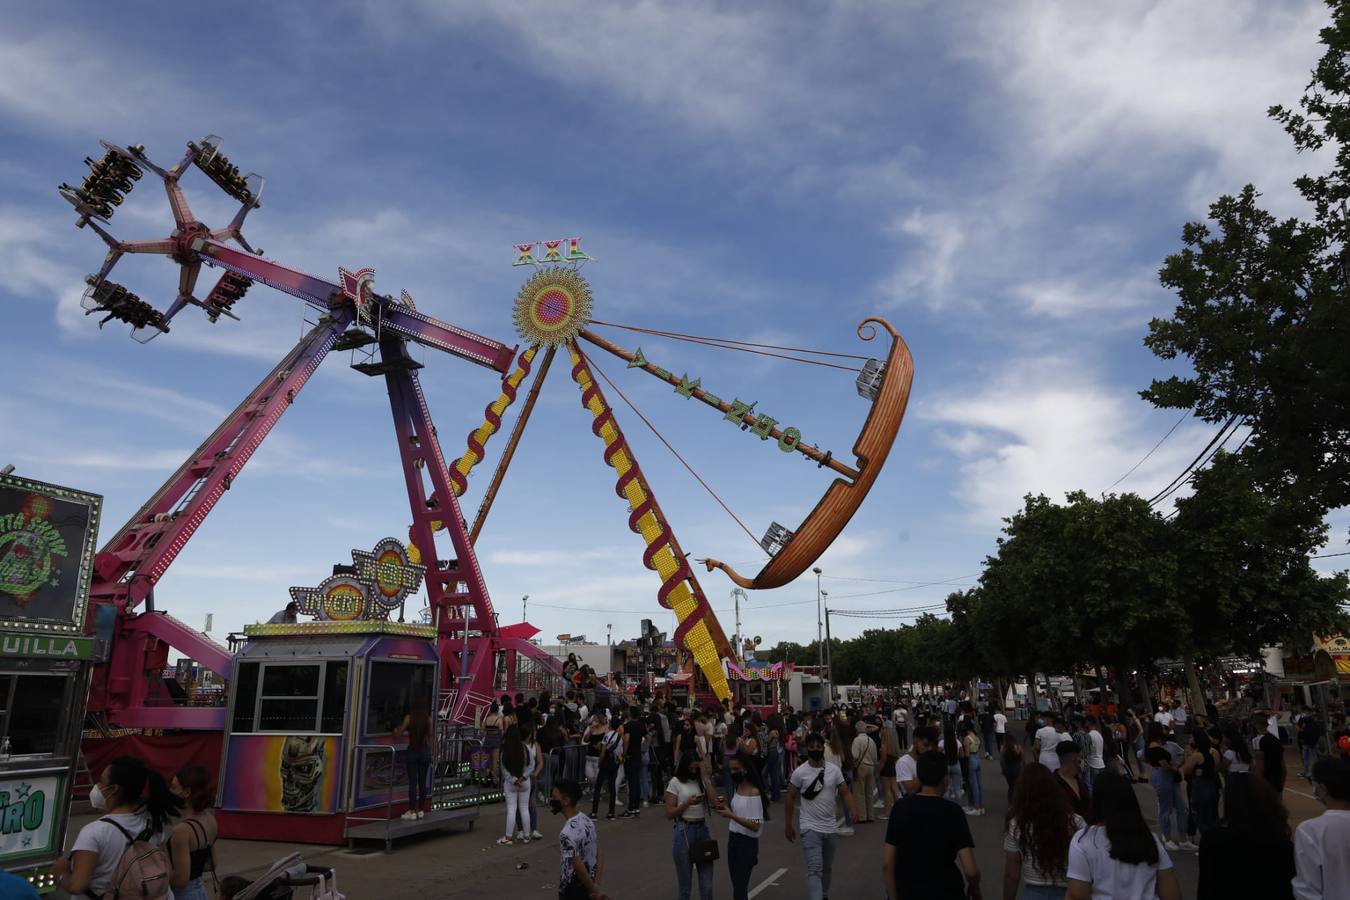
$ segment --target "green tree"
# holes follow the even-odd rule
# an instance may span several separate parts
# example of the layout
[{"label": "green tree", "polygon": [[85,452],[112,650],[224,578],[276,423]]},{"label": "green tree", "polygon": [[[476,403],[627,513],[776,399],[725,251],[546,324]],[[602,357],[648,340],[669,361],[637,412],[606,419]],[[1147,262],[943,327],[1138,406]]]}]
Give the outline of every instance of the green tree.
[{"label": "green tree", "polygon": [[1250,184],[1237,196],[1223,196],[1210,207],[1212,226],[1194,221],[1182,229],[1184,249],[1168,257],[1160,273],[1162,285],[1175,290],[1179,302],[1171,319],[1154,319],[1144,344],[1164,360],[1185,356],[1194,373],[1155,381],[1141,394],[1156,406],[1189,409],[1213,424],[1239,417],[1254,431],[1242,453],[1263,485],[1316,502],[1323,510],[1350,504],[1350,342],[1350,300],[1347,296],[1347,264],[1350,260],[1350,116],[1350,0],[1328,0],[1333,22],[1320,33],[1325,50],[1297,111],[1276,106],[1268,114],[1283,125],[1299,151],[1320,150],[1319,158],[1331,158],[1329,172],[1301,177],[1294,183],[1312,208],[1312,220],[1277,219],[1258,204],[1258,191]]},{"label": "green tree", "polygon": [[1305,644],[1312,633],[1336,633],[1346,625],[1340,607],[1350,599],[1346,576],[1322,577],[1310,566],[1309,554],[1326,541],[1327,526],[1317,505],[1263,490],[1254,481],[1248,465],[1238,456],[1220,453],[1194,479],[1195,493],[1177,502],[1177,514],[1169,524],[1178,558],[1177,587],[1185,614],[1185,650],[1203,660],[1233,653],[1256,659],[1262,648],[1279,643],[1296,646]]}]

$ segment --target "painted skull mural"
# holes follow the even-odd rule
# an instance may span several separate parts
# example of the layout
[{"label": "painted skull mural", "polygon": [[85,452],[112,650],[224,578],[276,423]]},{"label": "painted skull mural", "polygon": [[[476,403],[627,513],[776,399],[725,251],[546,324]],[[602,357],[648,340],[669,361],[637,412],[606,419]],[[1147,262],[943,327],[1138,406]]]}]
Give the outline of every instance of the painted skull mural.
[{"label": "painted skull mural", "polygon": [[282,799],[282,806],[285,811],[305,813],[316,811],[325,767],[324,738],[318,737],[289,736],[282,744],[280,756],[280,768]]}]

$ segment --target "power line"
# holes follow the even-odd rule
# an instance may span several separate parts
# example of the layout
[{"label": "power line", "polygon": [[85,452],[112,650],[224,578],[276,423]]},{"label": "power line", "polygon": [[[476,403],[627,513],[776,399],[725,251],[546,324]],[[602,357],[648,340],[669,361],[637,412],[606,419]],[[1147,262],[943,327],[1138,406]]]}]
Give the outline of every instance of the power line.
[{"label": "power line", "polygon": [[835,600],[851,598],[873,596],[909,591],[925,587],[950,585],[976,576],[980,573],[969,574],[941,581],[925,582],[904,587],[868,592],[838,595],[832,595]]},{"label": "power line", "polygon": [[1110,485],[1107,489],[1108,491],[1115,487],[1131,475],[1146,461],[1150,458],[1153,454],[1173,433],[1186,418],[1191,414],[1188,409],[1156,444],[1136,463],[1123,475]]},{"label": "power line", "polygon": [[[936,583],[931,581],[906,580],[902,579],[885,579],[839,576],[822,574],[821,578],[845,581],[881,583],[888,584],[925,585],[930,585]],[[974,577],[972,576],[962,576],[965,577]]]},{"label": "power line", "polygon": [[1235,429],[1239,417],[1235,415],[1227,420],[1216,435],[1194,460],[1166,487],[1148,500],[1148,504],[1152,506],[1165,499],[1181,487],[1187,478],[1195,469],[1208,461],[1227,439]]},{"label": "power line", "polygon": [[1341,552],[1317,555],[1310,557],[1312,559],[1321,559],[1346,556],[1350,555],[1350,551],[1344,551],[1346,552]]}]

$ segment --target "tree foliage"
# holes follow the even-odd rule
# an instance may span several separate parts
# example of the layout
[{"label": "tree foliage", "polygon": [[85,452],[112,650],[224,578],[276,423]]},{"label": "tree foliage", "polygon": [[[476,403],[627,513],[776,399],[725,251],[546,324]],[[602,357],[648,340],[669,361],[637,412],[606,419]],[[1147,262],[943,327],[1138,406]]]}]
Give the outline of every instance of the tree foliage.
[{"label": "tree foliage", "polygon": [[1325,50],[1297,111],[1277,106],[1268,111],[1289,133],[1297,149],[1333,159],[1328,173],[1303,176],[1294,183],[1312,208],[1311,220],[1278,219],[1259,206],[1259,192],[1250,184],[1236,196],[1223,196],[1210,207],[1210,224],[1193,222],[1183,227],[1183,250],[1168,257],[1160,273],[1162,285],[1175,290],[1179,301],[1171,319],[1153,319],[1145,344],[1162,359],[1187,358],[1194,375],[1156,380],[1141,394],[1157,406],[1194,409],[1199,416],[1215,424],[1238,416],[1252,428],[1253,436],[1242,452],[1256,478],[1266,485],[1317,502],[1324,510],[1350,504],[1350,341],[1350,300],[1347,296],[1350,226],[1346,204],[1350,185],[1350,0],[1330,0],[1333,23],[1320,33]]}]

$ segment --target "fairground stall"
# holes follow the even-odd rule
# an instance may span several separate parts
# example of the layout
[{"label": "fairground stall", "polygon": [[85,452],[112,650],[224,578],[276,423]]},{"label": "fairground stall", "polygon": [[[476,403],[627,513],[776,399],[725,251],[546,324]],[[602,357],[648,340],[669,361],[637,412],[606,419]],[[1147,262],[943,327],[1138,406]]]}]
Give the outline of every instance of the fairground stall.
[{"label": "fairground stall", "polygon": [[43,893],[55,885],[48,871],[63,843],[71,787],[74,779],[94,642],[85,632],[86,605],[101,502],[99,496],[0,473],[0,705],[0,866],[29,879]]},{"label": "fairground stall", "polygon": [[[314,588],[291,588],[298,616],[314,616],[317,620],[245,626],[245,642],[234,658],[226,731],[222,754],[218,820],[222,836],[335,844],[348,839],[366,823],[379,823],[380,831],[408,808],[408,787],[403,758],[407,738],[394,735],[407,713],[418,707],[435,717],[440,667],[434,626],[392,621],[388,618],[421,584],[424,568],[410,561],[406,547],[389,537],[370,551],[352,551],[353,562]],[[471,814],[457,810],[453,818],[473,822]],[[447,757],[464,755],[452,747],[442,749]],[[423,827],[446,824],[444,815]]]},{"label": "fairground stall", "polygon": [[771,664],[747,659],[745,666],[739,666],[733,662],[726,662],[727,672],[736,700],[743,706],[766,716],[782,711],[788,702],[787,687],[797,667],[792,663],[779,662]]}]

